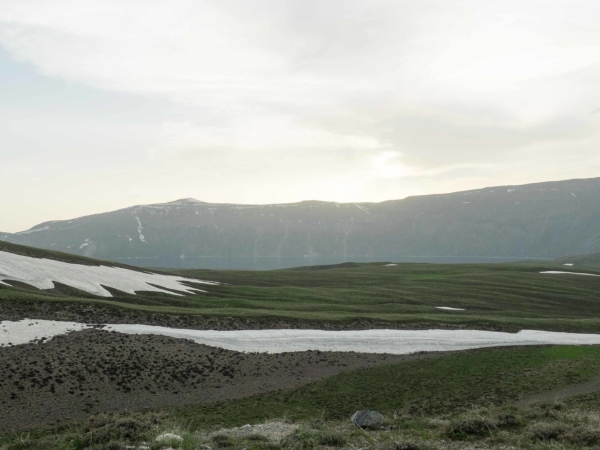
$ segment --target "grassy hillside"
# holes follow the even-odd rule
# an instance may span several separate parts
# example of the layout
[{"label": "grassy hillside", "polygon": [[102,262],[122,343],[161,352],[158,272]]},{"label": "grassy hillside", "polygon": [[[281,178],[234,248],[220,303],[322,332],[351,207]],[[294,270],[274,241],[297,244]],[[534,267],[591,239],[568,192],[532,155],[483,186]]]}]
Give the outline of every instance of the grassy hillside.
[{"label": "grassy hillside", "polygon": [[73,264],[77,264],[91,266],[97,266],[102,265],[114,267],[121,267],[133,270],[141,270],[141,269],[131,266],[85,257],[62,252],[42,249],[33,247],[14,244],[0,240],[0,251],[7,252],[19,255],[35,258],[41,258],[64,262]]},{"label": "grassy hillside", "polygon": [[[26,313],[31,317],[58,317],[98,321],[131,321],[198,327],[221,327],[217,322],[207,326],[206,319],[231,317],[235,327],[269,326],[284,327],[356,327],[383,326],[413,328],[430,327],[466,327],[517,331],[524,328],[600,332],[600,278],[563,275],[541,275],[544,270],[569,269],[556,262],[545,263],[481,265],[379,264],[358,264],[261,272],[243,271],[213,271],[195,270],[170,272],[189,277],[222,282],[223,286],[210,286],[207,293],[184,297],[178,297],[157,293],[141,293],[136,296],[115,292],[113,299],[100,299],[63,286],[51,293],[0,285],[0,313],[6,318]],[[73,262],[97,264],[97,261],[52,252],[54,258],[73,258]],[[47,256],[47,252],[17,246],[11,251],[31,252],[31,256]],[[435,307],[462,308],[466,311],[443,311]],[[12,245],[0,242],[0,249]],[[80,317],[85,309],[87,316]]]},{"label": "grassy hillside", "polygon": [[327,419],[342,420],[349,417],[356,410],[375,409],[390,417],[395,410],[400,415],[425,416],[462,412],[476,406],[497,406],[518,401],[543,392],[556,391],[568,385],[578,384],[598,377],[600,366],[600,346],[582,347],[560,346],[543,348],[515,348],[493,349],[462,352],[443,357],[360,370],[343,374],[297,389],[212,405],[177,409],[174,414],[198,426],[215,425],[241,425],[271,417],[286,417],[293,420],[304,420],[321,415]]},{"label": "grassy hillside", "polygon": [[591,269],[600,270],[600,253],[596,253],[596,254],[567,257],[558,259],[557,262],[560,264],[573,264],[573,269],[582,268],[589,268]]},{"label": "grassy hillside", "polygon": [[[333,267],[328,270],[286,270],[266,272],[204,271],[179,271],[175,273],[190,276],[198,276],[227,284],[210,293],[202,308],[211,308],[213,313],[254,315],[265,314],[309,319],[348,320],[358,318],[388,321],[413,326],[435,323],[453,325],[461,324],[470,325],[483,324],[504,329],[515,329],[527,327],[542,328],[599,330],[597,317],[600,312],[600,277],[583,277],[564,275],[544,275],[539,272],[557,269],[556,264],[453,265],[402,264],[393,266],[382,264],[370,264]],[[462,308],[466,311],[442,311],[435,307]]]},{"label": "grassy hillside", "polygon": [[[96,417],[82,423],[62,427],[0,437],[0,448],[5,445],[7,449],[86,448],[119,448],[115,442],[132,444],[151,439],[162,431],[177,431],[195,442],[212,443],[206,432],[224,426],[238,426],[263,422],[267,419],[281,419],[301,424],[313,431],[301,431],[317,438],[325,433],[342,433],[338,441],[330,446],[345,446],[343,440],[349,443],[366,440],[371,448],[465,448],[466,442],[487,440],[490,445],[513,443],[514,448],[579,448],[600,443],[600,435],[594,427],[597,420],[590,422],[582,410],[568,410],[566,404],[578,405],[576,387],[587,381],[597,379],[600,362],[600,347],[564,347],[546,348],[509,348],[463,352],[450,355],[346,373],[298,388],[242,399],[205,405],[150,412]],[[386,431],[368,432],[349,427],[348,418],[358,409],[376,409],[386,416]],[[257,438],[254,443],[231,440],[212,441],[213,448],[315,448],[319,446],[290,440],[274,447]],[[541,393],[550,394],[560,392],[566,386],[574,387],[572,396],[562,399],[565,403],[536,407],[520,406],[519,401]],[[417,439],[422,445],[410,447],[391,446],[395,439]],[[543,441],[577,442],[578,446],[554,447],[537,446]],[[596,393],[584,393],[585,408],[597,406]],[[301,432],[294,434],[293,438],[302,441]],[[359,448],[365,445],[350,445],[345,448]],[[182,448],[199,448],[185,443]],[[448,447],[448,442],[457,442],[456,446]]]}]

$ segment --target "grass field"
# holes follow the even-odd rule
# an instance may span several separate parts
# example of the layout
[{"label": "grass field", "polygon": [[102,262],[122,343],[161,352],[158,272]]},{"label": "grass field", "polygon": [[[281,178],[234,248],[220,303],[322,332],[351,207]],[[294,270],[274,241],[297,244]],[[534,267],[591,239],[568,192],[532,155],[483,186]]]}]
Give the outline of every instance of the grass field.
[{"label": "grass field", "polygon": [[[529,263],[525,264],[467,265],[401,264],[394,266],[379,264],[346,264],[340,266],[294,269],[261,272],[243,271],[215,271],[195,270],[170,272],[189,277],[222,282],[223,286],[210,286],[207,293],[194,296],[178,297],[156,293],[142,293],[136,296],[115,292],[113,299],[102,299],[62,286],[52,293],[0,286],[0,303],[5,311],[19,304],[41,302],[51,309],[63,309],[77,306],[110,308],[113,315],[126,314],[131,317],[151,314],[178,315],[182,317],[230,317],[248,320],[260,320],[268,326],[269,321],[287,321],[292,326],[302,326],[303,321],[317,327],[318,323],[345,324],[360,321],[368,325],[414,328],[437,326],[444,327],[465,327],[514,331],[522,329],[538,329],[566,331],[600,332],[600,278],[565,275],[542,275],[541,271],[562,269],[600,273],[580,267],[571,268],[555,263]],[[435,308],[441,306],[466,309],[464,311],[443,311]]]},{"label": "grass field", "polygon": [[[593,392],[566,399],[560,408],[519,406],[517,402],[543,395],[550,399],[555,392],[584,383],[600,383],[600,347],[557,347],[500,348],[462,352],[344,373],[302,387],[228,401],[160,410],[95,417],[81,423],[0,437],[0,449],[122,449],[124,444],[152,440],[156,434],[174,428],[187,437],[181,448],[197,448],[200,444],[218,448],[280,448],[307,449],[327,447],[404,449],[465,448],[465,442],[480,442],[483,448],[502,448],[505,443],[517,448],[548,449],[552,448],[577,449],[600,445],[599,393]],[[37,291],[24,285],[0,286],[0,320],[28,317],[63,319],[100,323],[138,322],[181,327],[236,328],[302,327],[343,328],[470,328],[503,330],[538,329],[600,333],[600,277],[539,274],[549,269],[600,274],[599,257],[584,257],[558,261],[487,265],[374,264],[348,264],[262,272],[193,270],[168,272],[223,283],[218,286],[207,286],[208,293],[178,297],[160,293],[139,293],[135,296],[113,291],[114,298],[99,298],[59,284],[52,292]],[[255,442],[207,438],[206,430],[262,422],[266,419],[284,419],[301,425],[298,431],[278,447],[259,439]],[[388,430],[371,434],[348,427],[348,417],[357,409],[377,409],[386,415]],[[51,257],[65,262],[95,264],[99,262],[53,253]],[[40,257],[49,256],[41,250],[7,248],[29,256]],[[435,307],[463,308],[464,311],[442,311]],[[570,267],[562,265],[571,261],[577,265]],[[396,411],[398,420],[389,420]]]},{"label": "grass field", "polygon": [[197,427],[213,425],[241,425],[271,418],[286,417],[293,421],[305,420],[322,416],[328,420],[345,420],[356,410],[375,409],[390,417],[395,410],[400,415],[415,417],[426,417],[467,411],[473,408],[505,405],[541,392],[556,390],[565,386],[584,382],[598,377],[600,366],[600,346],[581,347],[560,346],[544,348],[517,348],[482,350],[458,353],[443,357],[386,366],[343,374],[291,391],[286,391],[214,405],[186,408],[173,411],[177,417]]},{"label": "grass field", "polygon": [[[598,394],[583,395],[580,408],[577,397],[565,400],[564,405],[524,408],[514,407],[514,401],[539,393],[597,378],[600,367],[600,347],[560,347],[540,348],[508,348],[457,353],[445,356],[341,374],[303,387],[239,400],[161,411],[104,416],[64,427],[33,431],[26,435],[27,444],[23,444],[23,435],[0,436],[0,449],[4,444],[9,450],[52,448],[73,449],[84,448],[85,439],[97,439],[98,446],[88,448],[121,448],[107,446],[112,439],[133,443],[176,423],[179,430],[195,433],[275,419],[314,426],[316,420],[321,426],[307,433],[314,437],[330,427],[346,430],[344,440],[383,440],[386,445],[372,447],[390,449],[391,440],[406,437],[435,441],[440,439],[460,441],[522,439],[531,445],[520,444],[517,448],[554,448],[540,446],[535,433],[541,433],[540,441],[558,439],[560,433],[545,439],[546,429],[563,430],[564,439],[575,439],[574,425],[591,427],[589,420],[582,422],[581,412],[552,412],[548,408],[562,408],[569,404],[578,411],[588,411],[598,407]],[[380,434],[357,434],[347,426],[350,415],[357,409],[374,409],[383,412],[391,428]],[[230,442],[224,447],[243,448],[277,448],[281,447],[249,446],[247,442]],[[600,433],[590,435],[588,429],[581,439],[594,439],[593,444],[600,444]],[[503,427],[508,428],[515,436],[502,435]],[[283,448],[298,448],[293,441]],[[585,448],[581,445],[556,448]],[[439,448],[421,445],[413,448]],[[395,410],[398,419],[392,419]]]}]

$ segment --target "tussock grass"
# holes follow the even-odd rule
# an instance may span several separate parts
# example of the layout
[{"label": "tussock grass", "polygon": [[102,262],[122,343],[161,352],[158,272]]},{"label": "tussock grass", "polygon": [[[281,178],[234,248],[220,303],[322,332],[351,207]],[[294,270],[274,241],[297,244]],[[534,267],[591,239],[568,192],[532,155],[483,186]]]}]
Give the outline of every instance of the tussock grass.
[{"label": "tussock grass", "polygon": [[[37,436],[31,434],[14,436],[0,444],[2,450],[40,449],[83,450],[123,450],[127,446],[146,445],[152,450],[162,449],[166,445],[155,442],[155,437],[168,430],[182,437],[183,441],[175,440],[166,444],[175,449],[187,450],[212,448],[231,449],[270,449],[311,450],[325,448],[345,448],[350,449],[369,448],[387,450],[424,450],[477,448],[494,449],[518,448],[528,450],[544,450],[557,449],[578,450],[597,447],[600,443],[600,421],[596,412],[587,412],[567,406],[556,410],[556,417],[548,418],[548,405],[535,405],[522,409],[511,407],[473,409],[461,414],[430,417],[426,420],[412,421],[407,417],[397,421],[389,421],[384,429],[367,431],[356,428],[348,420],[322,422],[318,429],[313,428],[314,420],[303,422],[300,427],[277,442],[272,442],[266,436],[256,437],[235,437],[225,433],[216,433],[209,439],[207,430],[186,428],[185,424],[172,422],[155,425],[156,415],[138,415],[114,417],[99,416],[79,427],[55,430],[53,435]],[[111,429],[113,433],[99,434],[99,438],[93,443],[88,442],[85,429],[92,424]],[[122,432],[123,428],[136,431],[132,434]]]}]

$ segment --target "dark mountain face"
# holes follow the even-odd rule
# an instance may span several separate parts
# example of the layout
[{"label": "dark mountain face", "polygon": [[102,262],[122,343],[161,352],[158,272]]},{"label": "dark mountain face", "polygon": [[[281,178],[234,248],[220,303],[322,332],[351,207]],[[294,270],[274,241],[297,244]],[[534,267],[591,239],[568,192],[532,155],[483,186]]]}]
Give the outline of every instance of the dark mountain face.
[{"label": "dark mountain face", "polygon": [[212,267],[211,259],[238,260],[224,267],[240,267],[239,261],[266,258],[305,258],[307,263],[353,260],[420,260],[424,258],[455,258],[469,260],[539,258],[554,258],[566,255],[600,252],[600,178],[516,186],[497,187],[442,195],[423,196],[379,203],[342,204],[312,201],[291,204],[263,205],[210,204],[188,199],[162,204],[139,206],[70,220],[43,223],[25,232],[0,236],[10,242],[116,261],[127,261],[146,266],[180,266],[171,261],[189,261],[185,266]]}]

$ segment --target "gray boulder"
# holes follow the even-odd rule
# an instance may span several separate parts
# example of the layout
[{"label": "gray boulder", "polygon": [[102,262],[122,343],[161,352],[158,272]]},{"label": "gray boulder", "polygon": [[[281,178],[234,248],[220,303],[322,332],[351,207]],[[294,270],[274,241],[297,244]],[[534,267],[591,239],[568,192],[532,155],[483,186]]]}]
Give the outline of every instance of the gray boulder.
[{"label": "gray boulder", "polygon": [[353,423],[361,428],[379,428],[383,426],[384,418],[382,414],[376,411],[366,410],[362,411],[358,411],[353,414],[351,418],[352,423]]}]

